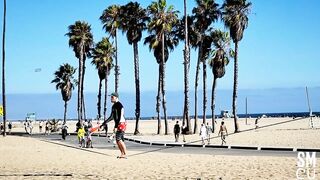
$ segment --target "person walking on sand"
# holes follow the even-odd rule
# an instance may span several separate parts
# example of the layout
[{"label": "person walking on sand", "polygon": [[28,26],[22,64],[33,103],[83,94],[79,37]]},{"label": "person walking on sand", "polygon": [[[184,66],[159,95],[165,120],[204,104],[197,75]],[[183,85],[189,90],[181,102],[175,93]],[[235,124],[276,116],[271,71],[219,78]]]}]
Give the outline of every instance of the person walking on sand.
[{"label": "person walking on sand", "polygon": [[206,129],[207,131],[206,130],[207,134],[207,139],[209,145],[210,143],[210,136],[212,132],[212,128],[207,121]]},{"label": "person walking on sand", "polygon": [[10,121],[8,125],[9,133],[10,135],[11,133],[12,127],[12,123]]},{"label": "person walking on sand", "polygon": [[255,121],[255,129],[258,129],[259,127],[258,122],[259,124],[260,117],[257,117]]},{"label": "person walking on sand", "polygon": [[39,124],[39,132],[42,133],[43,121],[40,121]]},{"label": "person walking on sand", "polygon": [[62,139],[65,140],[67,136],[67,132],[68,126],[65,124],[63,124],[61,129],[62,133]]},{"label": "person walking on sand", "polygon": [[205,142],[204,142],[207,137],[207,129],[205,125],[206,124],[201,124],[200,132],[201,142],[202,140],[202,145],[205,145]]},{"label": "person walking on sand", "polygon": [[111,114],[108,119],[103,122],[101,126],[105,126],[106,124],[112,120],[114,120],[115,124],[113,130],[113,131],[116,135],[116,142],[119,149],[121,153],[121,155],[116,158],[122,158],[126,159],[126,154],[127,154],[126,150],[126,146],[124,142],[124,137],[126,125],[126,122],[124,116],[124,108],[120,101],[119,102],[119,97],[118,93],[114,92],[115,93],[111,93],[111,101],[113,104]]},{"label": "person walking on sand", "polygon": [[175,142],[178,142],[179,139],[180,129],[179,121],[176,121],[176,123],[174,127],[174,130]]},{"label": "person walking on sand", "polygon": [[226,137],[228,134],[226,126],[224,125],[224,121],[222,121],[220,127],[220,131],[219,129],[218,137],[221,133],[221,137],[222,143],[221,145],[226,144],[226,140],[225,142]]},{"label": "person walking on sand", "polygon": [[184,124],[181,128],[181,133],[183,137],[183,142],[186,142],[185,135],[186,135],[188,131],[188,127],[185,125]]},{"label": "person walking on sand", "polygon": [[50,126],[49,121],[48,119],[45,125],[45,135],[49,135],[50,133]]},{"label": "person walking on sand", "polygon": [[1,121],[0,126],[0,134],[2,134],[3,129],[4,131],[4,127]]}]

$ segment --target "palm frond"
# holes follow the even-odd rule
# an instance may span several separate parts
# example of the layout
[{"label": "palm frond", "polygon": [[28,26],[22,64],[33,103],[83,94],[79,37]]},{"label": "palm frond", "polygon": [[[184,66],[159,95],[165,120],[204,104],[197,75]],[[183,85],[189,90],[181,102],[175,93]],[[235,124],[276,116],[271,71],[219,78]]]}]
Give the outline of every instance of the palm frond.
[{"label": "palm frond", "polygon": [[[67,63],[62,65],[61,65],[55,73],[54,72],[55,78],[50,82],[56,84],[56,90],[58,90],[60,89],[64,100],[69,100],[71,97],[71,92],[74,86],[75,80],[73,76],[75,74],[76,70],[77,69],[73,67]],[[66,92],[67,90],[68,92],[68,93]],[[66,96],[67,95],[69,96]]]}]

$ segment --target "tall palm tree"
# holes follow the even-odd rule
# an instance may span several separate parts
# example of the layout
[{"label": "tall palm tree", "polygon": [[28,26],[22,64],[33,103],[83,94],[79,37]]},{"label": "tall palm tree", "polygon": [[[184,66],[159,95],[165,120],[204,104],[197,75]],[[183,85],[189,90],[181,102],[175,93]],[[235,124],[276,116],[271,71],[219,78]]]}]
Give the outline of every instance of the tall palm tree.
[{"label": "tall palm tree", "polygon": [[[101,94],[102,82],[104,79],[107,83],[106,77],[107,78],[110,72],[110,70],[112,66],[112,61],[115,53],[115,49],[109,41],[108,38],[102,38],[102,40],[96,44],[95,48],[92,50],[91,57],[93,57],[91,64],[95,65],[96,69],[98,70],[99,82],[99,89],[97,106],[98,112],[98,117],[100,120],[101,116]],[[106,107],[104,107],[104,115],[106,111]]]},{"label": "tall palm tree", "polygon": [[238,44],[242,39],[244,31],[248,26],[248,15],[250,12],[251,2],[247,2],[246,0],[225,0],[221,8],[222,10],[222,21],[223,19],[225,25],[230,31],[230,35],[235,45],[234,69],[234,79],[233,96],[233,100],[232,107],[234,119],[235,128],[235,132],[239,132],[239,127],[237,117],[237,97],[238,75]]},{"label": "tall palm tree", "polygon": [[133,45],[134,59],[134,71],[135,77],[136,99],[136,107],[135,111],[136,121],[136,125],[135,129],[134,134],[140,134],[139,130],[140,110],[140,88],[139,67],[138,46],[138,42],[140,41],[142,37],[142,33],[146,28],[146,23],[149,18],[148,17],[146,13],[146,10],[141,7],[139,3],[135,2],[136,3],[130,2],[129,3],[122,7],[123,11],[123,12],[126,16],[122,18],[121,23],[122,21],[122,26],[120,27],[124,33],[125,32],[126,32],[126,36],[129,44]]},{"label": "tall palm tree", "polygon": [[3,115],[4,129],[3,136],[6,136],[6,101],[5,84],[5,43],[6,25],[6,0],[4,0],[4,6],[3,23],[3,28],[2,45],[2,95]]},{"label": "tall palm tree", "polygon": [[198,35],[194,27],[194,22],[193,24],[194,19],[193,16],[187,16],[187,19],[185,18],[186,16],[183,17],[178,21],[176,30],[176,34],[179,39],[185,42],[184,59],[185,57],[184,64],[184,85],[185,89],[184,94],[185,95],[184,102],[183,123],[183,125],[187,124],[187,130],[188,128],[187,134],[192,134],[193,132],[191,129],[191,124],[189,114],[189,81],[190,61],[190,45],[194,45],[193,43],[197,41],[197,35]]},{"label": "tall palm tree", "polygon": [[104,107],[104,120],[106,119],[107,103],[106,105],[107,89],[107,79],[111,69],[113,66],[113,60],[115,52],[115,49],[109,41],[108,38],[102,38],[102,40],[96,44],[94,50],[93,48],[91,56],[93,59],[91,63],[95,66],[98,71],[99,80],[99,89],[97,107],[98,113],[98,117],[100,120],[101,114],[101,94],[102,80],[105,80],[105,86]]},{"label": "tall palm tree", "polygon": [[210,42],[205,42],[206,40],[210,41],[210,39],[208,35],[206,35],[206,32],[209,28],[213,22],[217,21],[219,16],[220,16],[220,11],[218,8],[218,4],[214,2],[216,1],[214,0],[196,0],[197,6],[198,7],[193,8],[192,12],[193,12],[195,19],[195,24],[197,31],[198,29],[199,35],[198,42],[196,43],[198,48],[198,57],[196,70],[195,87],[195,122],[194,131],[196,134],[198,130],[197,119],[197,92],[199,75],[200,67],[200,63],[203,63],[203,123],[205,123],[206,119],[206,102],[207,104],[206,95],[206,62],[205,62],[210,51],[210,49],[206,49],[211,46]]},{"label": "tall palm tree", "polygon": [[105,69],[106,67],[98,62],[94,62],[94,59],[91,63],[95,65],[98,72],[99,80],[98,96],[96,97],[98,97],[97,104],[97,118],[100,119],[101,117],[101,97],[102,93],[101,95],[102,89],[102,82],[106,77],[106,72],[107,70]]},{"label": "tall palm tree", "polygon": [[111,69],[113,68],[113,64],[109,63],[105,69],[106,69],[105,85],[105,89],[104,100],[104,114],[103,112],[104,116],[103,115],[104,122],[107,118],[107,96],[108,92],[107,94],[108,90],[107,92],[108,86],[108,77],[110,74]]},{"label": "tall palm tree", "polygon": [[184,101],[183,122],[185,122],[186,121],[188,132],[187,131],[188,135],[191,131],[191,126],[189,114],[189,77],[190,59],[190,49],[188,35],[189,35],[188,30],[188,24],[187,8],[187,4],[186,0],[184,0],[184,32],[185,38],[184,57],[184,96],[185,94]]},{"label": "tall palm tree", "polygon": [[[157,111],[159,110],[158,105],[160,104],[159,101],[160,100],[159,91],[161,88],[162,96],[162,104],[164,113],[165,125],[165,134],[168,135],[168,127],[166,107],[165,90],[165,74],[166,56],[168,56],[168,47],[171,48],[168,42],[172,40],[171,44],[174,45],[175,40],[177,45],[179,39],[175,38],[171,38],[170,36],[173,36],[172,31],[174,27],[177,23],[178,17],[178,11],[175,11],[173,5],[167,6],[166,0],[159,0],[153,2],[149,5],[147,9],[149,14],[151,18],[150,22],[148,24],[148,30],[151,35],[148,37],[153,36],[155,41],[149,41],[150,43],[151,49],[154,49],[154,55],[157,56],[161,53],[161,60],[156,58],[158,62],[159,66],[159,72],[160,70],[159,77],[158,89],[157,104]],[[159,111],[158,113],[158,122],[160,122]],[[174,46],[172,46],[173,50]],[[153,38],[148,38],[151,39]],[[159,129],[158,132],[159,134]]]},{"label": "tall palm tree", "polygon": [[118,92],[119,86],[120,65],[119,67],[117,55],[118,54],[117,41],[117,30],[120,26],[121,21],[122,17],[121,7],[118,5],[111,5],[104,10],[102,15],[100,17],[101,22],[103,23],[103,27],[108,34],[114,39],[115,43],[115,92],[119,93]]},{"label": "tall palm tree", "polygon": [[214,48],[211,53],[212,53],[211,59],[209,61],[209,66],[211,67],[213,75],[212,92],[211,98],[212,122],[212,131],[214,134],[215,128],[215,117],[214,113],[215,107],[215,102],[216,92],[217,80],[218,78],[222,78],[225,74],[225,66],[228,65],[230,58],[233,57],[233,52],[231,48],[230,47],[230,41],[231,41],[228,33],[220,30],[215,30],[212,34]]},{"label": "tall palm tree", "polygon": [[[158,116],[158,129],[157,133],[159,134],[161,133],[161,129],[160,110],[160,105],[162,88],[163,88],[162,84],[163,78],[163,73],[164,73],[162,65],[162,53],[163,55],[162,48],[162,43],[161,41],[159,42],[155,33],[154,32],[145,38],[144,44],[149,44],[149,50],[153,50],[155,58],[159,66],[158,77],[158,89],[157,100],[156,109]],[[173,30],[170,34],[166,34],[164,46],[164,58],[165,63],[166,63],[169,57],[169,50],[173,51],[176,46],[178,45],[179,41],[174,31]]]},{"label": "tall palm tree", "polygon": [[61,65],[58,70],[54,73],[55,78],[50,82],[52,83],[56,83],[56,90],[59,90],[60,88],[61,92],[62,98],[64,102],[64,119],[63,124],[66,124],[67,106],[67,102],[71,99],[72,93],[73,88],[74,90],[74,83],[76,83],[76,82],[73,76],[75,74],[76,70],[76,69],[67,63],[62,65]]},{"label": "tall palm tree", "polygon": [[77,108],[78,114],[78,121],[82,120],[83,118],[83,111],[84,99],[83,88],[85,69],[85,63],[86,57],[90,55],[90,50],[93,44],[93,37],[91,33],[91,27],[88,23],[79,21],[76,21],[75,24],[69,26],[68,28],[69,32],[65,34],[69,37],[69,46],[73,48],[75,55],[79,60],[78,77],[78,104]]}]

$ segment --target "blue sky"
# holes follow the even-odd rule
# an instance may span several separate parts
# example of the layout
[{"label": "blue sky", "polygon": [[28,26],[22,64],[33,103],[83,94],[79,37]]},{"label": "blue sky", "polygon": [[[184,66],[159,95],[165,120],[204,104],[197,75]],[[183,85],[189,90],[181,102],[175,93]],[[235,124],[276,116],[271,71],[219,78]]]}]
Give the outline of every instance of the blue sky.
[{"label": "blue sky", "polygon": [[[239,89],[262,89],[288,87],[318,87],[320,83],[319,75],[320,59],[319,49],[320,29],[320,13],[318,9],[320,1],[316,0],[270,0],[266,1],[258,0],[252,0],[252,13],[249,18],[249,25],[239,46]],[[72,49],[68,47],[67,27],[78,20],[86,21],[91,25],[95,43],[100,41],[102,37],[106,36],[99,18],[105,8],[112,4],[125,5],[129,0],[88,0],[30,0],[26,1],[16,0],[7,0],[7,7],[6,66],[7,93],[47,93],[56,92],[54,85],[49,83],[53,78],[53,73],[62,63],[69,63],[76,67],[78,66],[78,61],[75,57]],[[133,49],[128,43],[125,36],[120,33],[118,54],[121,69],[120,84],[120,92],[134,92]],[[158,66],[152,54],[141,40],[139,48],[141,91],[155,91],[157,87]],[[166,83],[167,90],[183,92],[183,55],[182,51],[183,41],[171,54],[167,64]],[[97,92],[98,86],[98,78],[96,70],[90,63],[91,59],[86,61],[85,92]],[[218,89],[233,89],[233,60],[227,67],[226,75],[218,83]],[[194,82],[197,51],[192,50],[191,54],[190,89],[194,89]],[[167,0],[167,3],[175,6],[182,17],[183,7],[183,1]],[[113,91],[114,83],[113,72],[109,78],[109,91]],[[193,0],[188,1],[188,13],[196,5]],[[212,75],[208,67],[208,87],[211,87]],[[147,7],[152,1],[146,0],[140,2],[143,7]],[[222,23],[218,22],[215,26],[224,29]],[[1,26],[3,4],[1,2]],[[41,72],[35,72],[36,68],[41,68]],[[220,5],[223,1],[217,1]],[[146,38],[147,33],[143,33]]]}]

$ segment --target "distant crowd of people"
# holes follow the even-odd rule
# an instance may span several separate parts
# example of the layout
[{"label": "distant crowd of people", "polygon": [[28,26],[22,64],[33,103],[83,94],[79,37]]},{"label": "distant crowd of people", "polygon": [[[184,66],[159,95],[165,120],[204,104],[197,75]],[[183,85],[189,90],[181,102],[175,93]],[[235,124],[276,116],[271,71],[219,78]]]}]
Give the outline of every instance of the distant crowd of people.
[{"label": "distant crowd of people", "polygon": [[[210,144],[211,135],[213,132],[212,126],[210,126],[208,122],[205,124],[201,124],[200,131],[199,135],[201,139],[202,145],[205,145],[205,141],[207,141],[207,144]],[[176,121],[176,123],[174,126],[173,130],[174,134],[175,142],[179,142],[179,139],[180,131],[183,137],[183,142],[186,142],[185,136],[189,130],[187,126],[185,125],[184,125],[180,127],[179,121]],[[225,140],[228,133],[227,129],[224,123],[224,121],[222,121],[219,129],[218,136],[220,135],[222,143],[220,144],[222,145],[226,144],[226,140]]]}]

